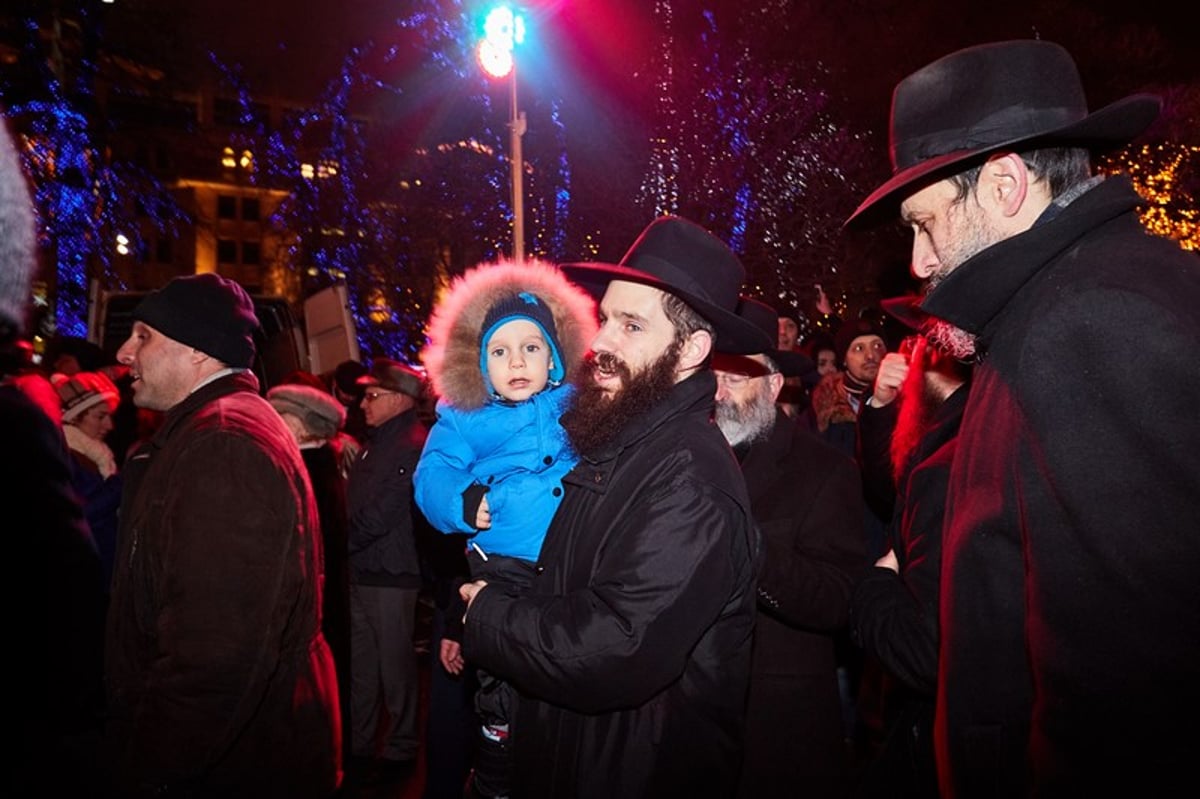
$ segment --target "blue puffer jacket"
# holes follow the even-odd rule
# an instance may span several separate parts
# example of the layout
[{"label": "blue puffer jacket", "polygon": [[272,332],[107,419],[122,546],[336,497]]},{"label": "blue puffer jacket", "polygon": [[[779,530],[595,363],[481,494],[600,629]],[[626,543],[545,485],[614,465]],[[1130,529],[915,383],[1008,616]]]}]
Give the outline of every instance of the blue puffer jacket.
[{"label": "blue puffer jacket", "polygon": [[574,388],[564,385],[544,391],[518,404],[497,402],[466,412],[439,400],[437,422],[432,428],[415,476],[416,500],[432,525],[443,532],[476,532],[464,518],[463,494],[474,484],[485,486],[493,526],[478,533],[472,541],[486,552],[536,561],[547,529],[562,497],[562,478],[578,462],[557,420],[569,403]]},{"label": "blue puffer jacket", "polygon": [[[596,327],[595,301],[551,264],[533,260],[481,265],[457,277],[432,314],[428,329],[429,345],[421,355],[438,401],[437,415],[414,476],[415,500],[432,526],[444,533],[477,533],[472,542],[487,553],[536,561],[546,532],[562,498],[562,479],[577,462],[558,420],[575,395],[571,379],[578,374]],[[481,337],[485,319],[492,306],[522,292],[534,294],[551,312],[556,333],[554,350],[567,379],[515,404],[494,397],[480,367]],[[484,532],[473,527],[480,497],[485,490],[492,526]]]}]

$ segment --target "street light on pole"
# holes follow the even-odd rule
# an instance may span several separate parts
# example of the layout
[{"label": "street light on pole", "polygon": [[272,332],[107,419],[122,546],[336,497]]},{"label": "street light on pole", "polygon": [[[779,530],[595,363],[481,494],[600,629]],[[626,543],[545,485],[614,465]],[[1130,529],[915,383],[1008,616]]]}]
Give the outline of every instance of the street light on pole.
[{"label": "street light on pole", "polygon": [[511,103],[509,124],[510,132],[510,156],[513,218],[513,261],[524,260],[524,217],[522,137],[526,128],[526,115],[518,110],[516,65],[514,52],[515,46],[523,42],[525,31],[524,18],[507,5],[500,5],[489,12],[484,25],[484,36],[478,47],[477,56],[482,68],[490,75],[497,78],[510,77],[511,85],[510,99]]}]

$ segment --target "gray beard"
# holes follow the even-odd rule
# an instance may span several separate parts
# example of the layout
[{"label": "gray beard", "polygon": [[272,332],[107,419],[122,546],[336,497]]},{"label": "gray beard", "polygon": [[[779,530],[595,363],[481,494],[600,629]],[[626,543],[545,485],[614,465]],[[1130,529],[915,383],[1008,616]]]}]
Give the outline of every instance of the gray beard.
[{"label": "gray beard", "polygon": [[929,321],[924,327],[924,334],[931,344],[947,354],[963,362],[969,362],[975,360],[976,350],[976,336],[946,321],[931,317]]},{"label": "gray beard", "polygon": [[744,407],[731,402],[718,402],[716,406],[715,421],[731,447],[767,439],[776,418],[776,407],[766,391],[758,391]]}]

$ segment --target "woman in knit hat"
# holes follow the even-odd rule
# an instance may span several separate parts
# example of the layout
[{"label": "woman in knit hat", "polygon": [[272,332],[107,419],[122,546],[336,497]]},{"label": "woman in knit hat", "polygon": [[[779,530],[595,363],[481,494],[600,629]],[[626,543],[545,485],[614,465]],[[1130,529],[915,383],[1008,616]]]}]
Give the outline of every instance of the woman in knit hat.
[{"label": "woman in knit hat", "polygon": [[114,427],[113,417],[119,403],[119,392],[112,380],[102,372],[81,371],[69,376],[59,373],[52,375],[51,381],[57,392],[62,413],[64,435],[71,452],[72,481],[84,505],[85,513],[104,566],[105,586],[111,581],[117,534],[117,513],[121,498],[122,486],[113,452],[104,440]]},{"label": "woman in knit hat", "polygon": [[[437,415],[414,475],[416,501],[431,524],[442,532],[472,535],[468,558],[472,579],[499,579],[521,587],[528,584],[545,535],[562,495],[562,479],[578,460],[558,420],[574,393],[568,378],[579,365],[596,330],[595,301],[550,264],[530,260],[479,266],[456,279],[442,302],[434,310],[423,360],[438,398]],[[483,796],[507,795],[508,690],[491,676],[481,673],[477,706],[483,724],[473,780],[476,792]],[[458,642],[443,641],[442,662],[454,674],[463,668]]]}]

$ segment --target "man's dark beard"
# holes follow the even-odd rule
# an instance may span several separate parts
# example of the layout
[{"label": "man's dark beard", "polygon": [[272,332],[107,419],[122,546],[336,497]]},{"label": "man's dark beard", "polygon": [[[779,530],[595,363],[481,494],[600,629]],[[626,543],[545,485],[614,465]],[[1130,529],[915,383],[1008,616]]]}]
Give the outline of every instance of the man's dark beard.
[{"label": "man's dark beard", "polygon": [[[561,418],[561,423],[568,436],[575,451],[582,456],[598,454],[619,435],[631,420],[644,414],[665,400],[675,385],[681,348],[676,344],[635,376],[628,366],[610,353],[590,354],[582,382],[574,402]],[[591,380],[591,369],[598,363],[607,371],[615,371],[621,376],[622,388],[611,397]]]},{"label": "man's dark beard", "polygon": [[968,379],[967,367],[950,353],[940,351],[930,342],[911,358],[908,373],[900,392],[897,422],[892,434],[890,452],[894,477],[898,487],[906,472],[916,465],[912,462],[922,439],[933,427],[938,410],[954,391]]}]

